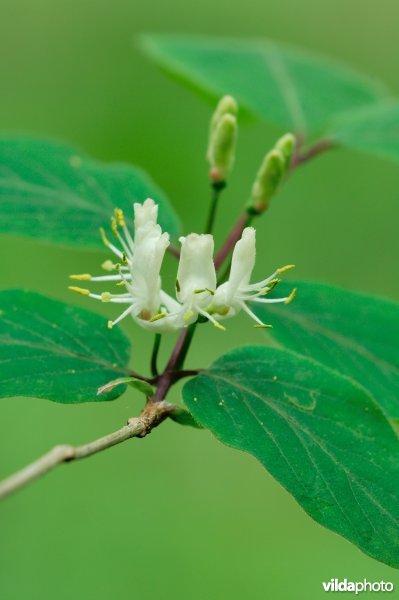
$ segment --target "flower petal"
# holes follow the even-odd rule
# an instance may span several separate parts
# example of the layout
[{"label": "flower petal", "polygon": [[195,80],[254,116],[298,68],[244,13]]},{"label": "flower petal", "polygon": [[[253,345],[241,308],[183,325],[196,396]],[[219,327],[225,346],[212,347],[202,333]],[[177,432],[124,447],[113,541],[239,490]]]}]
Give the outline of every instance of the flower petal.
[{"label": "flower petal", "polygon": [[214,291],[216,287],[216,273],[213,259],[214,243],[213,236],[209,234],[197,234],[193,233],[185,237],[180,237],[181,246],[181,251],[177,277],[177,297],[179,301],[188,304],[192,302],[195,296],[195,302],[202,304],[202,295],[204,299],[209,305],[209,292],[198,292],[201,290],[210,290]]}]

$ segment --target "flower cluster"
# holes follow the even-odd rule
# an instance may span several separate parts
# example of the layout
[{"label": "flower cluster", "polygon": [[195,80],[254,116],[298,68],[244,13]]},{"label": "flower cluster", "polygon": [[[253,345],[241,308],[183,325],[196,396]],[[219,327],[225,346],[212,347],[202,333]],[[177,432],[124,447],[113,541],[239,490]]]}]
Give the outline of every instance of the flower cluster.
[{"label": "flower cluster", "polygon": [[229,279],[218,287],[215,266],[213,261],[214,245],[213,235],[192,233],[180,238],[181,248],[176,283],[176,298],[172,297],[162,289],[160,272],[165,253],[170,244],[169,233],[163,233],[157,221],[159,207],[149,198],[142,204],[134,203],[134,239],[126,226],[123,212],[117,208],[111,222],[117,245],[108,240],[103,229],[101,233],[104,243],[117,258],[117,263],[107,260],[102,266],[107,271],[116,273],[93,277],[89,274],[71,275],[71,279],[98,282],[113,282],[124,288],[123,293],[104,292],[96,295],[87,289],[71,286],[71,290],[101,301],[128,305],[115,321],[109,321],[110,328],[129,315],[141,326],[156,333],[164,333],[177,330],[194,323],[201,317],[211,322],[220,329],[225,329],[219,321],[234,316],[243,309],[255,322],[257,327],[267,327],[249,307],[249,303],[289,303],[295,295],[294,289],[288,297],[270,299],[265,297],[280,281],[278,276],[293,266],[291,265],[278,269],[269,277],[257,283],[250,283],[256,255],[255,230],[251,227],[245,228],[241,238],[236,244],[233,253]]}]

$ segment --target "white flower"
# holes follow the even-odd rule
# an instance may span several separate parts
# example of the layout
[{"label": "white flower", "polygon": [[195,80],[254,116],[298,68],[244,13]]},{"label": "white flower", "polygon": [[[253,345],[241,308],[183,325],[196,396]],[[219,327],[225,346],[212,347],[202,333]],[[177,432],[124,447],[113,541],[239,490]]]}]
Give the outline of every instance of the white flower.
[{"label": "white flower", "polygon": [[250,302],[266,304],[283,302],[288,304],[294,297],[297,290],[293,290],[289,296],[282,298],[263,298],[281,281],[276,277],[294,266],[288,265],[277,270],[269,277],[259,282],[253,284],[249,283],[255,263],[256,255],[256,237],[255,228],[248,227],[243,230],[241,239],[236,244],[233,252],[229,280],[217,287],[212,306],[212,312],[217,319],[231,318],[243,309],[256,322],[258,327],[270,327],[261,321],[248,306]]},{"label": "white flower", "polygon": [[218,328],[225,329],[218,321],[233,316],[243,309],[255,320],[258,326],[267,326],[248,308],[248,303],[290,302],[294,296],[295,290],[286,298],[268,299],[263,297],[279,282],[277,275],[292,267],[292,265],[279,269],[268,278],[255,284],[249,284],[255,261],[255,230],[249,227],[244,230],[241,239],[236,243],[233,253],[229,280],[218,287],[213,257],[214,245],[213,235],[192,233],[180,238],[181,250],[176,282],[176,300],[162,289],[160,272],[165,253],[170,243],[168,233],[164,233],[157,223],[158,207],[150,198],[142,204],[134,204],[134,241],[127,227],[121,209],[116,209],[111,221],[112,230],[117,240],[117,245],[112,244],[101,229],[103,241],[117,258],[118,262],[105,261],[102,266],[107,271],[116,273],[93,277],[89,274],[71,275],[71,279],[98,282],[113,282],[125,290],[121,293],[104,292],[96,295],[87,289],[71,286],[70,289],[100,301],[129,305],[114,321],[109,321],[109,328],[129,315],[143,328],[158,333],[164,333],[177,330],[196,322],[201,317],[210,321]]},{"label": "white flower", "polygon": [[135,224],[135,239],[133,240],[126,226],[122,211],[117,209],[112,220],[112,229],[122,248],[122,251],[109,241],[102,230],[102,235],[104,243],[117,257],[121,262],[114,264],[107,260],[102,266],[107,270],[116,270],[118,274],[93,277],[89,274],[77,275],[71,275],[72,279],[93,281],[97,282],[112,281],[125,287],[126,293],[116,294],[106,292],[95,294],[86,289],[71,287],[72,290],[105,302],[128,304],[128,308],[115,320],[108,323],[110,328],[130,314],[142,327],[161,333],[174,330],[179,328],[176,317],[168,318],[171,313],[176,314],[180,309],[180,305],[161,289],[160,271],[165,253],[170,243],[168,233],[162,233],[161,227],[157,223],[158,207],[152,199],[148,199],[142,204],[134,204]]},{"label": "white flower", "polygon": [[197,321],[199,314],[212,322],[220,328],[219,324],[206,309],[212,302],[212,298],[215,293],[216,287],[216,273],[213,260],[214,244],[213,236],[209,234],[197,234],[193,233],[185,237],[181,237],[179,241],[181,242],[181,251],[176,283],[176,294],[178,301],[183,305],[183,320],[186,325]]}]

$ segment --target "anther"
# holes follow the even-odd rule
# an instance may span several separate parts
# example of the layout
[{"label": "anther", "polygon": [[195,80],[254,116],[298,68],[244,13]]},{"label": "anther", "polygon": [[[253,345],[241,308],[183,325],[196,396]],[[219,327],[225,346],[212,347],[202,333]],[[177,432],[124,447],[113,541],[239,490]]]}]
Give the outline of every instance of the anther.
[{"label": "anther", "polygon": [[90,295],[90,290],[78,287],[72,286],[68,286],[68,289],[75,292],[86,296],[89,295]]},{"label": "anther", "polygon": [[277,269],[276,273],[281,274],[285,273],[285,272],[294,268],[295,268],[295,265],[291,264],[290,264]]},{"label": "anther", "polygon": [[297,292],[297,288],[294,288],[286,300],[285,300],[284,304],[289,304],[295,297]]},{"label": "anther", "polygon": [[80,281],[87,280],[91,280],[92,276],[92,275],[88,273],[83,273],[85,274],[74,274],[69,276],[70,278],[71,279]]}]

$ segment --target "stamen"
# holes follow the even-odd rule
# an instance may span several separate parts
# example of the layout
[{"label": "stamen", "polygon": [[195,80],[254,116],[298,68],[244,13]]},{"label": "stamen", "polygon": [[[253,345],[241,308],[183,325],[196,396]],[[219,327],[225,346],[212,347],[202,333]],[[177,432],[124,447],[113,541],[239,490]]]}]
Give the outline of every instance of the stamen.
[{"label": "stamen", "polygon": [[248,301],[250,302],[266,304],[267,303],[286,303],[289,297],[279,298],[266,299],[262,298],[257,298],[253,297],[255,298],[249,298]]},{"label": "stamen", "polygon": [[282,274],[291,269],[295,268],[295,265],[291,264],[287,265],[286,265],[276,270],[278,271],[275,271],[279,274]]},{"label": "stamen", "polygon": [[83,273],[85,274],[74,274],[69,276],[70,279],[81,281],[86,280],[91,280],[92,278],[91,274],[87,273]]},{"label": "stamen", "polygon": [[107,260],[103,262],[101,266],[104,270],[108,271],[112,271],[117,269],[117,264],[112,263],[112,261],[111,260]]},{"label": "stamen", "polygon": [[[120,273],[116,275],[102,276],[91,277],[91,281],[95,282],[110,281],[116,281],[120,283],[116,285],[119,285],[124,282],[121,282],[122,277]],[[129,279],[131,279],[131,275],[126,273],[125,277]]]},{"label": "stamen", "polygon": [[115,217],[119,226],[123,227],[127,226],[126,225],[124,218],[124,215],[122,209],[116,208],[115,209]]},{"label": "stamen", "polygon": [[277,278],[273,279],[268,283],[267,289],[268,288],[266,292],[264,293],[268,293],[274,289],[281,281],[281,279]]},{"label": "stamen", "polygon": [[252,312],[246,304],[245,302],[241,302],[240,305],[241,305],[243,310],[260,326],[263,328],[265,325],[257,316],[256,314]]},{"label": "stamen", "polygon": [[206,311],[201,309],[199,309],[196,307],[199,313],[212,323],[215,327],[223,331],[226,331],[226,328],[222,325],[215,319]]},{"label": "stamen", "polygon": [[294,288],[291,293],[288,297],[285,302],[285,304],[289,304],[295,297],[297,292],[297,288]]},{"label": "stamen", "polygon": [[100,228],[100,232],[104,245],[110,249],[113,253],[121,259],[123,259],[123,255],[121,251],[114,246],[114,245],[110,243],[106,236],[105,232],[103,228]]},{"label": "stamen", "polygon": [[201,289],[195,290],[194,291],[195,294],[199,294],[205,292],[207,292],[212,295],[215,295],[215,291],[214,291],[209,288],[205,288]]},{"label": "stamen", "polygon": [[151,323],[155,322],[168,316],[167,315],[165,312],[160,312],[152,317],[149,321]]},{"label": "stamen", "polygon": [[112,231],[116,237],[119,237],[119,233],[117,227],[117,222],[115,218],[116,217],[111,217],[111,227]]},{"label": "stamen", "polygon": [[83,295],[88,296],[90,295],[90,290],[78,287],[72,286],[68,286],[68,289],[72,291]]},{"label": "stamen", "polygon": [[111,329],[112,329],[112,327],[118,323],[136,309],[136,304],[132,305],[123,312],[116,320],[108,322],[108,328]]},{"label": "stamen", "polygon": [[120,266],[118,266],[118,271],[121,278],[125,285],[126,285],[127,289],[131,289],[129,287],[129,283],[128,279],[129,275],[131,279],[131,275],[129,274],[126,274],[122,272],[122,267]]},{"label": "stamen", "polygon": [[[111,228],[114,234],[118,239],[122,246],[124,250],[124,256],[131,257],[132,250],[128,245],[120,234],[118,230],[118,224],[117,220],[114,215],[111,218]],[[126,257],[126,261],[127,263],[127,259]]]}]

